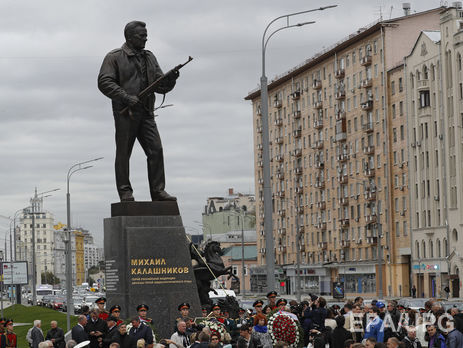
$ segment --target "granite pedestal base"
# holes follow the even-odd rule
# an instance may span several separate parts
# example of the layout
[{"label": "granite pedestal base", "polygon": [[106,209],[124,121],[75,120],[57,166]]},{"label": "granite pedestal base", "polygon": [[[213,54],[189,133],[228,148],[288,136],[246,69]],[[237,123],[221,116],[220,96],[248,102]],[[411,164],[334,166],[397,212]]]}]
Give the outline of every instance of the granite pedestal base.
[{"label": "granite pedestal base", "polygon": [[137,315],[136,307],[143,303],[149,306],[148,317],[152,318],[157,334],[162,338],[169,338],[173,332],[175,322],[179,315],[177,308],[180,303],[187,302],[191,305],[190,317],[199,316],[201,312],[200,304],[187,240],[178,207],[176,202],[124,202],[111,205],[112,217],[104,219],[104,248],[106,264],[106,286],[107,308],[117,304],[122,307],[121,317],[127,319]]}]

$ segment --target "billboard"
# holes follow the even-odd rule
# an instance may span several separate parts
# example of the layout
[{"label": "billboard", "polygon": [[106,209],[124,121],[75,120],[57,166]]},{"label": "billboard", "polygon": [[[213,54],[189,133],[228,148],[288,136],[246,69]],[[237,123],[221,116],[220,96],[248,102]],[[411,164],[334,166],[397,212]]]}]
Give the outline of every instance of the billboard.
[{"label": "billboard", "polygon": [[14,262],[3,262],[2,266],[3,276],[3,284],[8,285],[23,285],[28,284],[28,274],[27,261],[18,261]]}]

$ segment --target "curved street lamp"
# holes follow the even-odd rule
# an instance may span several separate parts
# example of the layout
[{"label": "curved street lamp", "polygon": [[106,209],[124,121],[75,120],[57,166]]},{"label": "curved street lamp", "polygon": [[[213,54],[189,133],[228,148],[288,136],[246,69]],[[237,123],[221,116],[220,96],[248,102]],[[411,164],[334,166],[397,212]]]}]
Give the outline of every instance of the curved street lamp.
[{"label": "curved street lamp", "polygon": [[97,158],[81,162],[75,164],[70,167],[67,174],[67,191],[66,195],[67,211],[67,240],[65,240],[66,266],[66,303],[67,311],[66,309],[67,328],[68,332],[71,329],[70,318],[71,313],[74,314],[74,308],[72,298],[73,279],[72,274],[72,263],[71,232],[71,224],[70,201],[70,180],[72,175],[78,171],[84,170],[93,167],[92,165],[87,165],[85,164],[103,159],[103,157]]},{"label": "curved street lamp", "polygon": [[[262,125],[263,169],[263,184],[264,206],[264,227],[266,254],[267,291],[271,291],[275,290],[275,262],[273,232],[272,209],[271,181],[270,178],[270,153],[268,115],[268,81],[265,75],[265,54],[267,45],[269,40],[273,35],[282,30],[314,23],[315,22],[305,22],[292,25],[289,22],[290,17],[311,12],[324,10],[330,8],[336,7],[337,4],[289,14],[278,17],[269,22],[263,33],[262,40],[262,75],[260,79],[261,85],[261,103]],[[286,25],[275,30],[270,35],[266,36],[268,30],[273,23],[286,17]]]}]

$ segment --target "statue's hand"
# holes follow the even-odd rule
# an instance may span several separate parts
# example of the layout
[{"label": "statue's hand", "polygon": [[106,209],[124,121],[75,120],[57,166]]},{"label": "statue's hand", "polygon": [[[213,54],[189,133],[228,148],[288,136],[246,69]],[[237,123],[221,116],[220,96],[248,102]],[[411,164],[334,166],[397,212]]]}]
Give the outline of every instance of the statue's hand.
[{"label": "statue's hand", "polygon": [[137,96],[129,95],[126,98],[126,102],[129,107],[133,106],[139,103],[140,101],[138,97]]},{"label": "statue's hand", "polygon": [[180,72],[179,74],[179,70],[173,70],[169,72],[166,76],[169,80],[174,81],[177,79],[178,79]]}]

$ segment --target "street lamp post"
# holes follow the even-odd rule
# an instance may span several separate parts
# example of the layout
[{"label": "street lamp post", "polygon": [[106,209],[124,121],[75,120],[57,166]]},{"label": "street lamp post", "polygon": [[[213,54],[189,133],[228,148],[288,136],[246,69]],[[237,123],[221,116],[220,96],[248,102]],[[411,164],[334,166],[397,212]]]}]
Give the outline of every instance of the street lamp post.
[{"label": "street lamp post", "polygon": [[66,313],[67,325],[68,332],[71,328],[70,319],[70,315],[74,313],[74,308],[72,300],[73,277],[72,268],[72,248],[71,244],[72,240],[72,236],[70,202],[70,179],[73,174],[78,171],[87,169],[93,167],[92,165],[87,165],[85,164],[103,159],[103,157],[97,158],[81,162],[75,164],[70,167],[67,174],[67,189],[66,196],[67,218],[67,238],[65,241],[66,269],[66,303],[67,309]]},{"label": "street lamp post", "polygon": [[[263,165],[263,178],[264,210],[264,227],[266,251],[267,287],[267,291],[271,291],[275,290],[275,258],[274,251],[273,228],[272,214],[273,210],[272,205],[271,182],[270,175],[270,151],[269,136],[268,113],[268,81],[265,72],[265,54],[267,45],[269,40],[273,35],[282,30],[314,23],[315,22],[307,22],[290,25],[289,22],[290,17],[306,13],[322,10],[329,8],[336,7],[336,5],[329,6],[298,12],[280,16],[270,21],[264,31],[262,38],[262,75],[260,79],[261,85],[261,102],[262,124]],[[267,36],[267,32],[270,26],[275,22],[286,17],[286,25],[277,29]]]}]

